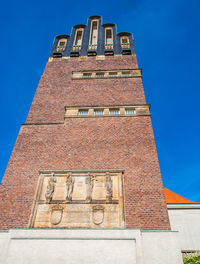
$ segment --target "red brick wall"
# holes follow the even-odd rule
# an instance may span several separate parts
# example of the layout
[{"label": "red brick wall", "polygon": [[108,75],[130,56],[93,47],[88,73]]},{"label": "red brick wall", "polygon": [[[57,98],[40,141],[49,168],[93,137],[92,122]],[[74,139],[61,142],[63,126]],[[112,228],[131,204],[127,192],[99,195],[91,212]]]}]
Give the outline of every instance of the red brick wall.
[{"label": "red brick wall", "polygon": [[63,121],[64,113],[64,106],[71,106],[80,105],[84,106],[95,105],[105,105],[128,104],[145,104],[145,98],[141,78],[97,79],[72,80],[72,71],[87,70],[100,70],[123,69],[138,68],[135,56],[124,56],[120,58],[110,57],[106,57],[106,60],[98,60],[94,57],[89,57],[87,61],[80,61],[76,58],[70,58],[70,60],[54,59],[53,62],[48,62],[43,75],[41,78],[38,89],[35,95],[27,120],[28,123],[44,122],[46,123],[59,122]]},{"label": "red brick wall", "polygon": [[27,123],[47,123],[64,122],[63,124],[41,125],[22,125],[0,189],[0,198],[5,199],[0,204],[0,229],[17,228],[27,227],[40,170],[64,170],[73,169],[77,170],[108,169],[124,169],[125,185],[124,189],[125,199],[125,214],[126,226],[130,228],[153,229],[170,229],[169,223],[155,144],[150,116],[124,117],[69,118],[64,121],[64,106],[75,105],[139,104],[145,103],[144,93],[141,78],[112,79],[96,80],[71,80],[71,74],[72,70],[120,69],[137,68],[137,63],[135,58],[131,56],[124,56],[119,59],[109,57],[102,61],[96,61],[95,57],[89,58],[87,62],[80,62],[75,58],[65,61],[61,59],[56,59],[48,63],[39,85],[27,119]]}]

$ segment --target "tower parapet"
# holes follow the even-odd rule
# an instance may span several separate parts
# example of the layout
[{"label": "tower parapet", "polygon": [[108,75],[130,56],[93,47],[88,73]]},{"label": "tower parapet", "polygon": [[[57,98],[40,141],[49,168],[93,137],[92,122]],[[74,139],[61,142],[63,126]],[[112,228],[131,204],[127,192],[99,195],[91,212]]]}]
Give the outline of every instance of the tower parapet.
[{"label": "tower parapet", "polygon": [[111,23],[102,24],[102,20],[101,16],[89,16],[87,25],[80,24],[73,26],[71,35],[60,35],[55,38],[50,55],[50,57],[68,57],[91,56],[99,56],[106,55],[104,56],[121,55],[128,55],[135,54],[134,43],[133,37],[131,33],[127,32],[123,32],[117,33],[115,24]]}]

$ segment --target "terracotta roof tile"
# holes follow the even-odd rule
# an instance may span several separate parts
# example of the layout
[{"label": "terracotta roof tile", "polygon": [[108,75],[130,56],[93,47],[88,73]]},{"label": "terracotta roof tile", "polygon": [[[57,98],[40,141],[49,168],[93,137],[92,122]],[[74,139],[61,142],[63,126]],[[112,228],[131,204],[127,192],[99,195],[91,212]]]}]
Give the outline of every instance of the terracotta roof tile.
[{"label": "terracotta roof tile", "polygon": [[164,188],[165,197],[167,205],[168,204],[192,204],[197,202],[193,202],[181,196],[166,188]]}]

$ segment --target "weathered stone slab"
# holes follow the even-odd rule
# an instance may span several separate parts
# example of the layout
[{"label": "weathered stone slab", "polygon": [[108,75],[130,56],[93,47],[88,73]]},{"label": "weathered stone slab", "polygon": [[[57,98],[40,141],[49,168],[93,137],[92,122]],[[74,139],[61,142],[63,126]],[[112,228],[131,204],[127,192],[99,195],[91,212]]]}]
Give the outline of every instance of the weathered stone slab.
[{"label": "weathered stone slab", "polygon": [[29,227],[38,228],[111,228],[124,227],[123,191],[123,177],[122,172],[111,171],[113,172],[104,171],[100,172],[96,171],[88,172],[67,171],[63,173],[56,172],[46,173],[41,173],[39,180],[32,212],[30,219]]}]

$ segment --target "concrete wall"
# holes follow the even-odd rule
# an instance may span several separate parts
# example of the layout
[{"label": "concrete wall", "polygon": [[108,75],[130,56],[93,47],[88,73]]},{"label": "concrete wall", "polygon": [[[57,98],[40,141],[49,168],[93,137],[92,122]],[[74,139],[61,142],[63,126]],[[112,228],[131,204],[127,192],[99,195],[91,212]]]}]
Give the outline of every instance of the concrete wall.
[{"label": "concrete wall", "polygon": [[177,233],[169,231],[163,232],[142,232],[138,229],[114,230],[94,230],[46,229],[29,229],[25,230],[21,229],[15,229],[0,233],[0,246],[4,246],[0,253],[0,263],[5,264],[20,264],[25,263],[34,264],[38,263],[49,264],[62,264],[66,263],[71,264],[86,263],[93,264],[97,263],[137,264],[182,264],[182,258],[180,250],[177,245]]},{"label": "concrete wall", "polygon": [[176,230],[179,231],[179,237],[181,248],[181,250],[188,250],[186,251],[195,250],[200,250],[200,205],[198,204],[191,204],[189,205],[168,205],[168,211],[172,230]]},{"label": "concrete wall", "polygon": [[156,232],[150,231],[143,231],[142,234],[142,244],[144,264],[162,264],[169,263],[173,264],[178,263],[182,263],[182,258],[180,246],[178,242],[178,232],[173,232],[159,231],[161,232],[154,231]]},{"label": "concrete wall", "polygon": [[9,232],[7,231],[1,231],[0,229],[0,263],[4,263],[4,260],[6,256],[7,247],[8,247],[9,236]]}]

